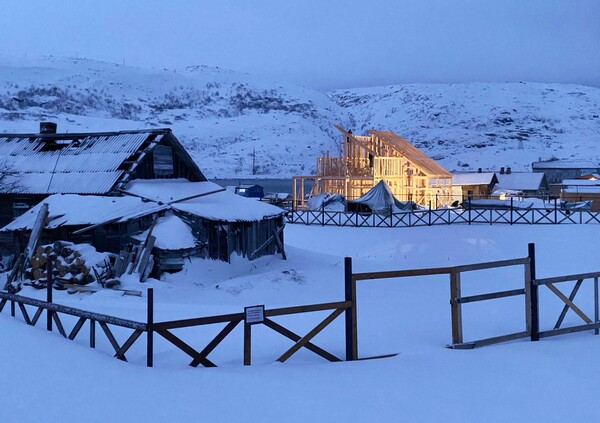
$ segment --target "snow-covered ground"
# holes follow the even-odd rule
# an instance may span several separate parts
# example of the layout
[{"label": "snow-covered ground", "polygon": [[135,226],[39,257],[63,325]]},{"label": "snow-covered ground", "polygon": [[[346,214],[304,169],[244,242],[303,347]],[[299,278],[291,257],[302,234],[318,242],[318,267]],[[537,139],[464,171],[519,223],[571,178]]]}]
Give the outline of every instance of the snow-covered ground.
[{"label": "snow-covered ground", "polygon": [[[359,356],[398,353],[394,358],[367,361],[330,363],[307,351],[301,351],[284,364],[274,362],[292,343],[261,325],[253,328],[253,366],[242,367],[242,333],[239,327],[208,357],[221,367],[210,369],[188,367],[189,357],[155,336],[155,368],[145,368],[143,339],[127,354],[128,364],[112,358],[110,346],[100,335],[96,350],[88,349],[86,328],[73,343],[43,329],[42,323],[34,329],[10,317],[6,308],[0,316],[0,351],[2,421],[202,421],[237,422],[247,420],[294,422],[453,421],[461,422],[566,421],[591,422],[599,420],[594,404],[598,393],[600,339],[589,332],[544,339],[536,343],[523,340],[471,350],[450,350],[443,347],[451,341],[449,285],[445,276],[362,282],[358,289]],[[526,256],[528,242],[536,242],[538,278],[600,270],[596,249],[599,227],[594,225],[518,226],[457,225],[416,228],[346,228],[287,225],[285,232],[288,260],[267,256],[255,261],[236,260],[231,264],[201,260],[192,261],[183,272],[142,285],[132,280],[124,281],[125,288],[155,290],[157,320],[237,312],[249,305],[264,304],[269,308],[343,299],[343,256],[353,256],[355,272],[445,266]],[[465,340],[524,330],[524,308],[520,297],[463,305]],[[146,298],[124,297],[113,291],[72,295],[55,291],[55,302],[145,321]],[[522,287],[522,267],[474,272],[463,276],[463,295]],[[314,343],[337,355],[344,356],[343,319],[338,319],[315,338]],[[541,329],[551,329],[562,307],[558,299],[541,287]],[[304,334],[326,316],[327,312],[274,318],[297,333]],[[204,346],[220,329],[216,327],[205,332],[189,329],[174,332],[198,349]],[[575,301],[589,315],[593,316],[592,283],[586,280]],[[564,325],[580,324],[579,318],[569,311]],[[45,294],[27,287],[21,294],[41,297]],[[574,284],[558,284],[565,293]],[[116,331],[121,342],[127,334]]]},{"label": "snow-covered ground", "polygon": [[403,136],[450,170],[497,169],[510,166],[516,171],[530,169],[531,162],[552,157],[600,160],[597,145],[600,128],[600,89],[581,85],[532,83],[416,84],[342,90],[324,93],[251,75],[205,66],[193,66],[182,70],[144,69],[90,60],[49,57],[39,59],[0,58],[0,132],[37,133],[39,120],[57,121],[59,131],[78,132],[171,127],[208,178],[285,178],[295,175],[309,175],[315,172],[316,158],[329,151],[332,156],[338,155],[340,138],[333,124],[340,124],[361,135],[368,129],[392,130]]}]

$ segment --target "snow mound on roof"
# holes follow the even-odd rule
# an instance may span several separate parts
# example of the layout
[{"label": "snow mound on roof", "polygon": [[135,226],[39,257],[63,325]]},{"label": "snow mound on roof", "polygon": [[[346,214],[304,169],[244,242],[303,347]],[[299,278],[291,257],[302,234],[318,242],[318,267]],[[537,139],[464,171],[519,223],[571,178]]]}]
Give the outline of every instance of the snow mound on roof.
[{"label": "snow mound on roof", "polygon": [[141,196],[148,199],[164,203],[171,203],[173,209],[192,214],[207,219],[229,222],[244,221],[255,221],[284,214],[285,210],[275,206],[241,196],[227,191],[217,184],[210,182],[190,182],[184,179],[171,180],[167,181],[163,180],[134,180],[126,186],[125,191],[131,194]]},{"label": "snow mound on roof", "polygon": [[[156,239],[154,247],[165,250],[175,250],[193,248],[196,244],[196,239],[193,235],[190,227],[178,217],[174,215],[170,215],[159,218],[153,230],[152,234]],[[140,235],[133,237],[143,242],[148,237],[148,230]]]}]

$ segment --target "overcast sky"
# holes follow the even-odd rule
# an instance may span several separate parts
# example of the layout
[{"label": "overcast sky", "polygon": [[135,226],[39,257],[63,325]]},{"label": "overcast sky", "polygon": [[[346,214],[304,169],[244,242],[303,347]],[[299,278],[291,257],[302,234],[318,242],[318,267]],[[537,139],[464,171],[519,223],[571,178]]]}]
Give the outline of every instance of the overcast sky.
[{"label": "overcast sky", "polygon": [[32,57],[48,54],[83,57],[137,66],[174,69],[199,64],[217,66],[299,84],[321,90],[418,82],[521,81],[569,82],[600,86],[600,0],[368,0],[343,1],[337,0],[215,0],[197,1],[111,0],[93,1],[3,0],[0,16],[0,54]]}]

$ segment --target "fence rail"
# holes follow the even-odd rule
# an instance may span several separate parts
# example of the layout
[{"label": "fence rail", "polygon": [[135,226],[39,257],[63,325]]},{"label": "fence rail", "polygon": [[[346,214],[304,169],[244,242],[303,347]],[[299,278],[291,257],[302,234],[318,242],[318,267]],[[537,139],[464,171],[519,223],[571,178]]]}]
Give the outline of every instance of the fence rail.
[{"label": "fence rail", "polygon": [[295,224],[331,226],[366,227],[413,227],[458,224],[507,224],[511,225],[518,224],[596,224],[600,223],[600,212],[596,212],[580,210],[557,209],[484,209],[469,208],[465,209],[449,209],[417,210],[404,212],[380,214],[374,213],[355,213],[323,210],[319,211],[303,210],[293,210],[287,213],[288,222]]},{"label": "fence rail", "polygon": [[[294,342],[293,346],[279,356],[276,360],[283,363],[301,349],[305,348],[329,361],[342,361],[342,359],[311,342],[313,338],[337,318],[348,310],[353,308],[354,302],[344,301],[305,305],[265,310],[263,305],[260,320],[250,322],[246,312],[168,321],[154,322],[154,296],[152,288],[148,289],[147,302],[147,322],[140,322],[74,308],[52,302],[52,284],[48,283],[47,301],[35,299],[0,291],[0,314],[9,302],[11,317],[17,317],[17,307],[26,324],[36,326],[45,310],[47,315],[47,330],[52,331],[54,327],[64,337],[72,341],[77,337],[85,323],[89,321],[89,347],[96,348],[97,335],[96,324],[99,325],[114,351],[114,357],[127,362],[125,355],[144,333],[146,333],[146,358],[148,367],[154,367],[154,334],[158,335],[192,358],[190,365],[196,367],[201,364],[206,367],[216,367],[215,363],[208,359],[208,355],[241,323],[244,327],[243,334],[244,339],[243,360],[244,365],[251,365],[251,327],[255,324],[262,324]],[[332,311],[329,315],[302,337],[271,319],[278,316],[293,315],[320,311]],[[173,332],[178,329],[210,325],[228,323],[202,350],[198,350],[184,341]],[[113,326],[134,330],[122,344],[118,342],[110,327]],[[69,315],[79,318],[70,331],[66,330],[60,315]],[[31,306],[37,308],[32,318],[26,306]],[[345,358],[351,360],[352,356]]]}]

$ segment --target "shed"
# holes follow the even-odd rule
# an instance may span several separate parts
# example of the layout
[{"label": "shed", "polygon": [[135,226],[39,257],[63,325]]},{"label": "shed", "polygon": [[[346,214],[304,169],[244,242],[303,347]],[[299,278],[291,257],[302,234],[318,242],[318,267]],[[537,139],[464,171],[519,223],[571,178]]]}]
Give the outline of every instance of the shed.
[{"label": "shed", "polygon": [[264,191],[262,186],[257,184],[252,185],[246,184],[241,184],[235,187],[235,193],[242,196],[252,198],[264,198]]},{"label": "shed", "polygon": [[269,254],[281,253],[285,256],[283,249],[283,230],[285,223],[284,216],[286,211],[278,207],[234,194],[211,182],[190,182],[182,179],[169,181],[155,180],[135,180],[128,184],[122,192],[147,199],[167,206],[190,226],[196,239],[207,246],[206,257],[230,261],[230,257],[233,252],[250,259]]},{"label": "shed", "polygon": [[486,198],[490,196],[495,185],[498,184],[498,179],[495,173],[491,172],[472,172],[458,173],[452,173],[452,190],[454,200],[462,201],[467,198]]}]

